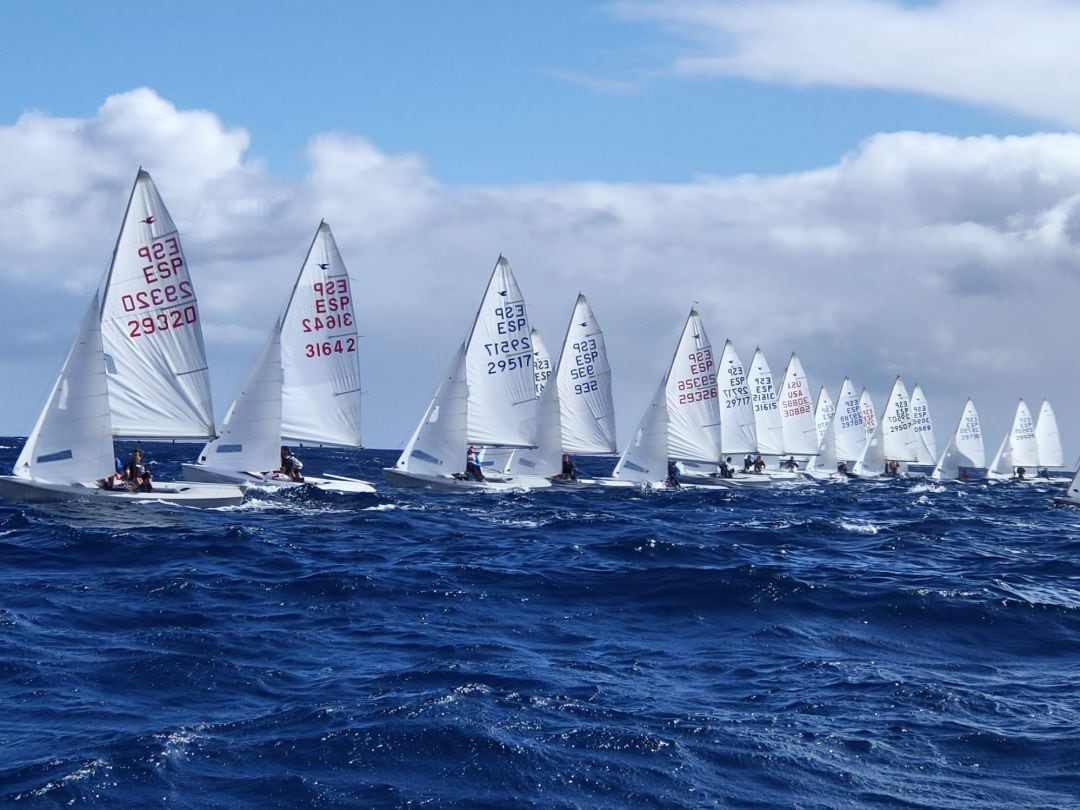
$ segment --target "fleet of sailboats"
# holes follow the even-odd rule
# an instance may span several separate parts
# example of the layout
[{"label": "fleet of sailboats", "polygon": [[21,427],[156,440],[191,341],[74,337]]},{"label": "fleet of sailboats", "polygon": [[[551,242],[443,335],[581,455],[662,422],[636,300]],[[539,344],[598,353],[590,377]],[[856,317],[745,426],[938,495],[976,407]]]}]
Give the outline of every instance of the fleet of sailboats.
[{"label": "fleet of sailboats", "polygon": [[[585,294],[578,294],[557,355],[550,354],[530,321],[524,296],[506,258],[499,256],[471,326],[395,465],[383,471],[391,486],[452,491],[498,491],[566,486],[731,487],[825,480],[884,479],[905,474],[928,474],[934,481],[1050,480],[1065,467],[1058,425],[1050,402],[1043,400],[1036,419],[1020,399],[1009,430],[987,465],[978,412],[969,398],[942,454],[938,455],[928,398],[919,384],[910,393],[898,375],[880,413],[867,392],[845,377],[835,403],[824,385],[814,401],[802,362],[793,352],[778,379],[759,346],[746,367],[730,339],[716,356],[696,306],[687,316],[668,367],[608,478],[584,479],[576,474],[573,456],[615,456],[617,450],[611,368],[603,332]],[[289,297],[219,427],[215,423],[198,301],[177,229],[148,173],[138,171],[109,268],[11,475],[0,476],[0,496],[12,500],[163,501],[201,507],[239,504],[250,486],[270,490],[307,486],[338,493],[374,493],[372,483],[332,473],[298,475],[296,462],[282,465],[289,445],[360,448],[361,387],[353,284],[327,222],[320,222]],[[117,476],[113,439],[206,441],[196,461],[182,466],[186,481],[134,488]],[[1080,472],[1059,502],[1080,505]]]}]

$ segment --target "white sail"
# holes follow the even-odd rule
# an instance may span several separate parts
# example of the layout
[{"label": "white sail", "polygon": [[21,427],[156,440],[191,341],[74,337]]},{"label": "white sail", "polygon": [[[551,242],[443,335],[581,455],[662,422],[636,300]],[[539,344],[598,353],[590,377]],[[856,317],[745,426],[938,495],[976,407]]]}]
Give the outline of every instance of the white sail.
[{"label": "white sail", "polygon": [[716,373],[717,386],[719,390],[720,447],[723,454],[738,454],[756,452],[757,446],[752,398],[743,364],[729,339],[725,344]]},{"label": "white sail", "polygon": [[751,396],[755,425],[756,448],[759,453],[778,456],[785,452],[783,427],[780,408],[772,372],[761,349],[757,348],[751,361],[748,385]]},{"label": "white sail", "polygon": [[920,385],[916,384],[911,394],[910,407],[912,426],[915,437],[916,464],[924,465],[935,464],[937,459],[937,449],[933,429],[933,425],[928,402]]},{"label": "white sail", "polygon": [[449,476],[462,471],[465,466],[467,413],[469,393],[466,377],[466,345],[462,344],[434,396],[396,463],[394,468],[412,473]]},{"label": "white sail", "polygon": [[[718,462],[720,457],[719,411],[717,405],[717,383],[712,348],[697,311],[692,308],[685,324],[667,376],[668,454],[673,459],[692,461]],[[745,398],[749,404],[748,391]]]},{"label": "white sail", "polygon": [[13,472],[17,477],[55,484],[70,484],[93,481],[111,475],[114,470],[114,455],[110,422],[109,403],[100,327],[100,299],[95,295],[58,378],[43,409],[16,462]]},{"label": "white sail", "polygon": [[231,471],[265,472],[278,468],[280,461],[282,402],[281,321],[274,326],[224,419],[219,437],[206,444],[199,456],[198,463],[209,467]]},{"label": "white sail", "polygon": [[985,453],[978,414],[972,400],[968,398],[956,429],[931,475],[934,480],[953,479],[959,476],[961,466],[979,469],[985,468]]},{"label": "white sail", "polygon": [[469,400],[467,412],[467,442],[486,446],[534,447],[537,404],[530,325],[524,299],[507,260],[500,256],[493,271],[467,342],[466,367]]},{"label": "white sail", "polygon": [[849,378],[845,378],[837,401],[833,427],[835,439],[835,450],[837,461],[853,462],[862,456],[867,440],[864,418],[859,396]]},{"label": "white sail", "polygon": [[906,462],[917,462],[916,445],[916,437],[913,429],[908,392],[900,377],[898,376],[887,400],[880,422],[881,431],[884,437],[883,448],[885,458],[891,461]]},{"label": "white sail", "polygon": [[874,430],[870,435],[860,457],[852,467],[852,472],[858,476],[879,476],[885,474],[886,464],[886,444],[887,434],[885,428],[885,420],[883,419],[876,423]]},{"label": "white sail", "polygon": [[1053,410],[1048,400],[1044,400],[1041,406],[1035,430],[1038,449],[1038,466],[1045,468],[1060,468],[1064,466],[1063,452],[1056,418]]},{"label": "white sail", "polygon": [[510,450],[503,448],[485,448],[481,461],[482,468],[486,457],[496,461],[500,454],[508,453],[502,466],[492,465],[496,468],[515,475],[533,475],[548,477],[558,474],[561,470],[561,440],[560,405],[557,385],[548,385],[554,371],[551,358],[538,330],[532,329],[532,336],[534,377],[538,402],[535,425],[530,429],[530,435],[534,436],[536,447]]},{"label": "white sail", "polygon": [[824,470],[830,473],[837,469],[839,459],[837,455],[835,430],[837,425],[837,419],[830,421],[826,427],[817,451],[817,455],[811,458],[806,469]]},{"label": "white sail", "polygon": [[565,336],[558,365],[557,377],[561,412],[562,447],[565,452],[583,454],[609,454],[617,451],[611,377],[603,333],[584,295],[579,294]]},{"label": "white sail", "polygon": [[[540,391],[535,426],[531,432],[535,439],[536,447],[513,450],[512,456],[504,468],[506,472],[516,475],[549,477],[559,474],[562,468],[562,459],[559,385],[551,384],[550,378]],[[534,340],[539,334],[534,330]]]},{"label": "white sail", "polygon": [[199,309],[176,227],[147,171],[138,171],[106,280],[101,305],[101,330],[107,374],[113,434],[139,438],[211,438],[215,432],[210,387]]},{"label": "white sail", "polygon": [[304,261],[284,313],[281,334],[281,362],[283,370],[281,437],[292,442],[350,447],[361,446],[361,385],[358,355],[358,336],[352,283],[328,224],[320,223]]},{"label": "white sail", "polygon": [[812,455],[818,452],[820,440],[817,430],[808,381],[798,356],[792,352],[783,376],[779,393],[779,407],[782,430],[782,454]]},{"label": "white sail", "polygon": [[1067,490],[1067,499],[1073,502],[1080,503],[1080,468],[1072,479]]},{"label": "white sail", "polygon": [[819,444],[823,438],[827,428],[831,425],[836,411],[836,407],[826,387],[824,385],[820,387],[815,409],[815,414],[814,418]]},{"label": "white sail", "polygon": [[532,340],[533,356],[533,374],[535,386],[536,397],[539,398],[553,372],[553,360],[542,339],[539,331],[533,328],[530,335]]},{"label": "white sail", "polygon": [[877,415],[871,398],[865,386],[861,391],[859,399],[860,405],[860,411],[862,415],[864,431],[868,439],[873,434],[877,426]]},{"label": "white sail", "polygon": [[1035,468],[1039,465],[1039,451],[1035,431],[1034,423],[1029,410],[1024,402],[1020,399],[1009,436],[1009,457],[1014,467],[1024,467],[1033,473]]},{"label": "white sail", "polygon": [[667,402],[667,376],[660,381],[652,399],[636,428],[633,437],[621,455],[612,474],[614,478],[640,483],[654,483],[666,480],[667,476],[669,424]]}]

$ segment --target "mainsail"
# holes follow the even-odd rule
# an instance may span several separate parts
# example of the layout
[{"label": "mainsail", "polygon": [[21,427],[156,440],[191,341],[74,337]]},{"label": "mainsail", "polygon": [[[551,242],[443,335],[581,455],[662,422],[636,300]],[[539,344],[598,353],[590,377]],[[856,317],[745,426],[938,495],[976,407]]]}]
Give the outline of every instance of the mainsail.
[{"label": "mainsail", "polygon": [[755,452],[758,448],[755,432],[755,420],[751,394],[744,367],[731,341],[727,339],[716,372],[716,382],[719,393],[720,447],[724,454],[738,454]]},{"label": "mainsail", "polygon": [[106,279],[101,304],[101,328],[113,431],[115,435],[136,438],[212,438],[215,432],[208,370],[198,304],[177,230],[148,172],[138,171]]},{"label": "mainsail", "polygon": [[609,454],[617,451],[611,377],[603,333],[584,295],[579,294],[567,329],[558,363],[557,380],[561,414],[562,448],[567,453],[590,454]]},{"label": "mainsail", "polygon": [[1023,467],[1033,469],[1039,465],[1038,445],[1036,440],[1034,424],[1029,409],[1021,398],[1018,404],[1011,427],[1002,442],[990,466],[990,471],[996,474],[1011,475],[1014,468]]},{"label": "mainsail", "polygon": [[826,387],[822,385],[819,390],[814,415],[815,424],[819,445],[822,440],[827,429],[832,423],[836,411],[836,407]]},{"label": "mainsail", "polygon": [[931,475],[934,480],[953,479],[959,476],[961,466],[979,469],[985,468],[985,453],[978,413],[970,397],[966,402],[958,424],[946,448]]},{"label": "mainsail", "polygon": [[937,457],[936,442],[933,431],[933,425],[927,400],[920,385],[916,384],[911,394],[910,407],[912,427],[916,440],[915,446],[916,456],[916,462],[921,465],[935,464]]},{"label": "mainsail", "polygon": [[785,452],[783,423],[772,372],[761,349],[757,348],[750,363],[749,385],[755,422],[755,432],[757,451],[763,454],[778,456]]},{"label": "mainsail", "polygon": [[783,376],[779,394],[779,407],[782,428],[783,454],[813,455],[817,453],[820,440],[817,432],[809,385],[801,363],[797,355],[792,353]]},{"label": "mainsail", "polygon": [[1035,430],[1038,449],[1038,465],[1044,469],[1064,467],[1064,460],[1058,427],[1054,412],[1048,400],[1044,400],[1041,405]]},{"label": "mainsail", "polygon": [[867,442],[867,434],[859,396],[849,378],[845,378],[838,397],[833,424],[835,443],[835,452],[837,461],[853,462],[861,457]]},{"label": "mainsail", "polygon": [[718,463],[720,458],[720,438],[716,372],[711,345],[696,310],[692,309],[685,324],[667,376],[668,453],[672,459]]},{"label": "mainsail", "polygon": [[292,442],[350,447],[361,447],[361,385],[358,352],[359,337],[354,308],[353,286],[329,226],[324,220],[318,227],[292,291],[281,325],[282,400],[281,437]]},{"label": "mainsail", "polygon": [[916,437],[913,427],[908,393],[899,375],[895,381],[882,415],[880,427],[884,437],[883,448],[885,458],[890,461],[905,462],[915,462],[918,458],[916,451]]},{"label": "mainsail", "polygon": [[495,266],[467,341],[466,368],[468,389],[467,442],[487,446],[534,447],[537,404],[530,325],[524,299],[507,260],[500,256]]}]

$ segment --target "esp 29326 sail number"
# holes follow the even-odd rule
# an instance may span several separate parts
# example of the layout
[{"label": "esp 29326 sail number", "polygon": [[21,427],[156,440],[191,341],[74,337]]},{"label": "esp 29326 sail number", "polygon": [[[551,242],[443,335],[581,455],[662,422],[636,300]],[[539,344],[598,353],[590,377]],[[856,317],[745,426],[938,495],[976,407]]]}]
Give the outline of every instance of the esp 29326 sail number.
[{"label": "esp 29326 sail number", "polygon": [[718,397],[718,388],[714,373],[713,357],[711,348],[691,352],[687,357],[690,362],[689,369],[691,376],[677,381],[677,388],[679,392],[678,404],[688,404]]}]

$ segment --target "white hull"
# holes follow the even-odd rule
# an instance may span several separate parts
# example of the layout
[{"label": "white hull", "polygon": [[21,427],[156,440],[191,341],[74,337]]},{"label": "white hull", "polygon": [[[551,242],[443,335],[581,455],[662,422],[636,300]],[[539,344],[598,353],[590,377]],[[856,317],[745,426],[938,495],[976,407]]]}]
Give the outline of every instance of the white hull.
[{"label": "white hull", "polygon": [[748,474],[736,473],[733,477],[729,478],[718,476],[706,476],[684,475],[679,478],[680,484],[704,488],[731,488],[754,487],[766,487],[771,485],[772,479],[767,474]]},{"label": "white hull", "polygon": [[226,471],[197,464],[185,463],[182,467],[184,478],[188,481],[204,483],[230,483],[269,489],[284,489],[310,486],[322,491],[343,494],[369,494],[377,492],[371,483],[362,480],[333,475],[315,476],[306,476],[302,482],[298,482],[278,472],[264,472]]},{"label": "white hull", "polygon": [[214,484],[162,482],[154,481],[152,492],[133,492],[120,488],[106,489],[96,483],[74,484],[53,484],[11,476],[0,476],[0,496],[9,501],[27,503],[81,501],[124,503],[141,502],[164,502],[199,508],[211,508],[239,505],[244,498],[244,487],[233,484]]},{"label": "white hull", "polygon": [[512,476],[502,475],[497,477],[489,476],[483,481],[441,475],[414,473],[394,468],[383,468],[383,474],[388,484],[394,487],[445,492],[519,491],[526,489],[539,489],[551,487],[551,482],[546,478],[531,476]]}]

